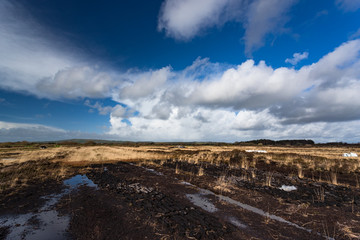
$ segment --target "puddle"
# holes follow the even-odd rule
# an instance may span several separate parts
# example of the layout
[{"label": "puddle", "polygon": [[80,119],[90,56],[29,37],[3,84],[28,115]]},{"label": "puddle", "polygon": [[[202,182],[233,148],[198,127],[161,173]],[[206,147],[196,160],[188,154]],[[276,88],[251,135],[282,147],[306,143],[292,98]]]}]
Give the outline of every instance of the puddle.
[{"label": "puddle", "polygon": [[222,201],[224,201],[230,204],[240,207],[244,209],[265,217],[293,226],[299,229],[311,232],[311,230],[307,229],[296,224],[288,221],[282,218],[275,215],[270,214],[258,208],[237,201],[225,196],[216,194],[210,190],[204,189],[198,187],[196,188],[200,190],[198,194],[186,194],[186,195],[192,203],[210,212],[215,212],[207,209],[216,209],[216,207],[205,198],[201,196],[210,195],[211,195],[215,196]]},{"label": "puddle", "polygon": [[149,172],[156,174],[156,175],[163,176],[163,173],[159,172],[156,171],[156,170],[148,168],[141,166],[139,166]]},{"label": "puddle", "polygon": [[66,234],[67,234],[66,230],[68,227],[70,220],[70,215],[59,216],[57,211],[54,210],[55,206],[65,194],[69,194],[71,190],[75,189],[82,185],[84,185],[97,188],[97,185],[92,182],[86,175],[77,175],[64,181],[63,184],[69,187],[58,194],[53,194],[41,197],[46,200],[46,201],[42,207],[35,213],[31,213],[16,215],[10,215],[0,216],[0,226],[10,226],[10,231],[6,239],[10,240],[15,239],[40,240],[50,239],[57,240],[67,239]]},{"label": "puddle", "polygon": [[291,186],[283,185],[278,189],[284,190],[282,191],[287,191],[288,192],[297,190],[298,189],[294,186]]},{"label": "puddle", "polygon": [[208,212],[213,213],[217,211],[218,210],[208,199],[201,196],[201,194],[186,194],[186,197],[195,205],[199,207]]},{"label": "puddle", "polygon": [[[196,194],[186,194],[186,197],[195,205],[203,209],[204,210],[212,213],[218,211],[214,204],[212,204],[207,198],[203,197],[207,195],[212,195],[216,197],[220,200],[239,207],[257,214],[270,219],[283,223],[287,224],[301,230],[311,233],[313,231],[310,229],[308,229],[286,220],[278,216],[271,214],[260,209],[240,202],[228,197],[221,195],[216,194],[209,190],[200,188],[194,185],[191,185],[195,187],[200,191]],[[228,217],[228,221],[234,225],[240,228],[246,228],[246,226],[234,217]],[[327,236],[324,236],[319,233],[316,235],[322,236],[326,239],[331,240],[335,239]],[[179,182],[182,184],[186,184],[186,182]],[[293,185],[289,187],[294,187]]]},{"label": "puddle", "polygon": [[265,150],[244,150],[247,152],[261,153],[267,153],[267,151]]},{"label": "puddle", "polygon": [[90,187],[94,187],[97,188],[97,184],[96,184],[85,175],[77,175],[73,177],[64,181],[64,185],[66,185],[70,187],[72,189],[78,188],[80,186],[85,185]]},{"label": "puddle", "polygon": [[194,185],[190,183],[185,181],[181,181],[180,183],[184,185],[193,186],[194,186]]},{"label": "puddle", "polygon": [[247,228],[247,226],[239,221],[237,218],[233,217],[229,217],[228,221],[235,226],[241,229],[243,229]]},{"label": "puddle", "polygon": [[0,225],[5,226],[10,226],[10,231],[6,239],[10,240],[15,239],[39,240],[46,239],[50,239],[59,240],[66,239],[66,230],[69,224],[70,218],[69,216],[59,216],[56,210],[43,210],[38,213],[32,213],[16,215],[9,215],[0,217]]},{"label": "puddle", "polygon": [[157,172],[157,171],[153,169],[143,168],[146,170],[160,176],[164,174],[163,173]]},{"label": "puddle", "polygon": [[244,209],[265,217],[269,218],[276,221],[288,224],[289,225],[293,226],[299,229],[304,230],[308,232],[311,232],[311,230],[307,229],[296,224],[288,221],[282,218],[275,215],[270,214],[258,208],[248,205],[232,199],[228,197],[220,195],[214,195],[216,196],[221,200],[236,206],[240,207]]}]

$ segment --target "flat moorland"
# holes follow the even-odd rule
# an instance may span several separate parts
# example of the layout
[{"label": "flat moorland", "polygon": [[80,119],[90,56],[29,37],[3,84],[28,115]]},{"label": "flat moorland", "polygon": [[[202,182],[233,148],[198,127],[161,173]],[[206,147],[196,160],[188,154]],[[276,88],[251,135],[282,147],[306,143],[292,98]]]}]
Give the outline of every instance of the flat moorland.
[{"label": "flat moorland", "polygon": [[316,145],[296,146],[226,145],[188,145],[144,144],[135,146],[96,144],[89,146],[82,144],[53,144],[41,148],[40,144],[0,146],[0,239],[121,239],[360,239],[360,157],[344,157],[343,153],[360,153],[360,149],[357,145],[335,146]]}]

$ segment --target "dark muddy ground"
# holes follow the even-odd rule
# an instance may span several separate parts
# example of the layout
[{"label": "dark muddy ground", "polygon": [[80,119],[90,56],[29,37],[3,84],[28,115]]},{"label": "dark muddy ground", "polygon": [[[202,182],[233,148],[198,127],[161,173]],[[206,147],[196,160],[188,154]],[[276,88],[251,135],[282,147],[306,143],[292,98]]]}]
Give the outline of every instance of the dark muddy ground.
[{"label": "dark muddy ground", "polygon": [[[360,225],[360,192],[354,185],[354,178],[345,175],[340,178],[343,183],[348,179],[347,184],[335,185],[319,180],[318,173],[305,172],[305,176],[301,179],[297,177],[296,170],[290,167],[257,161],[255,166],[243,168],[239,166],[222,163],[217,165],[206,162],[191,163],[171,160],[159,161],[132,164],[122,163],[92,165],[85,168],[74,168],[71,174],[61,179],[32,182],[14,194],[7,193],[0,197],[0,239],[49,239],[49,235],[56,239],[359,239]],[[283,185],[296,188],[293,192],[280,189]]]}]

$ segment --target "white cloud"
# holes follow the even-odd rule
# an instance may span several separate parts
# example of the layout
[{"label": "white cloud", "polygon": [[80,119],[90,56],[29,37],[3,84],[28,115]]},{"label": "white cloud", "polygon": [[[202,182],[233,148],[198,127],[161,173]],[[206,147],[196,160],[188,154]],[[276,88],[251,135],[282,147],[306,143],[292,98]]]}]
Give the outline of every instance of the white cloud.
[{"label": "white cloud", "polygon": [[360,1],[358,0],[336,0],[336,5],[341,9],[345,11],[351,12],[356,11],[360,8]]},{"label": "white cloud", "polygon": [[41,128],[53,131],[60,132],[64,132],[66,131],[58,128],[50,127],[38,124],[32,124],[16,123],[0,121],[0,129],[4,129],[6,130],[18,128],[28,129],[33,128]]},{"label": "white cloud", "polygon": [[57,36],[56,44],[50,39],[55,38],[46,29],[33,19],[21,5],[12,1],[2,0],[0,3],[0,56],[0,76],[1,78],[0,87],[6,89],[16,91],[27,92],[38,96],[53,99],[88,97],[102,97],[109,96],[111,88],[115,85],[114,73],[108,71],[104,72],[94,64],[84,60],[87,57],[77,54],[78,50],[68,45],[58,44],[62,42]]},{"label": "white cloud", "polygon": [[[212,63],[207,59],[196,58],[193,64],[182,71],[175,71],[168,66],[163,68],[145,71],[116,72],[97,67],[93,64],[83,64],[80,57],[75,56],[63,50],[62,46],[54,46],[44,35],[43,30],[33,21],[26,22],[27,16],[14,17],[14,10],[10,2],[3,0],[0,4],[0,56],[9,56],[0,58],[0,87],[18,91],[26,91],[40,97],[53,99],[100,98],[111,98],[119,104],[114,107],[104,106],[99,102],[84,102],[92,109],[97,109],[100,114],[110,114],[111,127],[109,132],[124,140],[211,140],[232,141],[257,138],[304,138],[344,140],[349,139],[356,142],[359,138],[360,98],[360,39],[346,42],[313,64],[304,66],[299,69],[285,67],[273,68],[262,61],[255,63],[252,59],[235,66],[218,63]],[[260,46],[265,35],[283,27],[286,19],[282,17],[295,1],[256,0],[251,2],[248,13],[241,21],[245,24],[248,40],[247,49],[254,49]],[[198,9],[195,1],[168,1],[163,4],[179,4],[179,9],[194,8],[188,17],[196,22],[195,31],[183,33],[189,37],[208,27],[219,26],[230,19],[234,21],[240,21],[229,6],[238,1],[225,1],[221,3],[209,1],[210,6],[204,6],[204,11]],[[40,125],[16,125],[1,122],[0,126],[2,139],[26,137],[37,139],[61,138],[83,136],[87,134],[59,130]],[[209,24],[202,25],[210,11],[215,13],[214,21],[210,20]],[[163,14],[169,10],[163,5]],[[163,25],[167,32],[170,25]],[[203,12],[197,17],[198,10]],[[298,55],[293,60],[303,57]],[[34,33],[28,29],[34,29]]]},{"label": "white cloud", "polygon": [[289,64],[295,65],[302,60],[307,59],[309,54],[307,53],[309,52],[304,52],[302,53],[295,53],[293,54],[293,58],[288,58],[284,61],[287,63],[291,63]]},{"label": "white cloud", "polygon": [[253,60],[248,60],[235,68],[231,68],[223,72],[222,77],[193,84],[195,88],[189,95],[190,96],[186,99],[192,103],[204,105],[212,107],[229,107],[234,109],[251,108],[263,108],[269,105],[278,103],[289,99],[300,92],[310,84],[307,80],[298,76],[306,73],[300,73],[293,69],[285,68],[274,69],[267,65],[262,61],[256,66]]},{"label": "white cloud", "polygon": [[59,139],[58,137],[66,134],[66,131],[61,129],[42,125],[38,124],[30,124],[18,123],[6,122],[0,121],[0,142],[17,141],[21,141],[25,140],[30,141],[37,141],[50,140]]},{"label": "white cloud", "polygon": [[[340,123],[331,123],[319,122],[303,124],[294,124],[282,125],[278,118],[270,114],[266,110],[262,112],[257,112],[245,110],[237,113],[225,110],[209,110],[204,108],[200,108],[183,118],[176,119],[176,113],[167,120],[157,119],[150,119],[139,117],[130,118],[132,125],[130,126],[117,118],[110,118],[112,126],[109,133],[116,135],[123,139],[138,141],[142,141],[146,140],[151,141],[226,141],[230,142],[257,139],[261,138],[278,139],[313,139],[318,142],[343,141],[360,142],[359,132],[360,121],[356,121],[339,124]],[[196,117],[200,114],[204,115],[205,121]]]},{"label": "white cloud", "polygon": [[38,91],[43,95],[48,98],[69,98],[67,99],[76,98],[84,98],[82,97],[98,98],[109,97],[111,93],[111,90],[116,84],[112,78],[109,73],[98,71],[86,66],[84,67],[77,67],[61,70],[56,73],[53,77],[45,78],[38,81],[36,85]]},{"label": "white cloud", "polygon": [[273,113],[282,118],[287,122],[305,123],[318,121],[331,122],[356,120],[360,118],[360,113],[355,109],[359,108],[360,97],[355,93],[359,91],[360,85],[360,40],[354,40],[343,44],[332,52],[326,55],[316,63],[309,66],[305,66],[298,71],[308,71],[308,76],[313,85],[301,95],[273,109]]},{"label": "white cloud", "polygon": [[170,67],[165,67],[159,70],[135,74],[130,74],[126,76],[129,80],[128,84],[124,84],[126,85],[121,88],[121,97],[125,99],[137,99],[145,97],[154,92],[157,88],[161,88],[164,83],[166,82],[170,75]]},{"label": "white cloud", "polygon": [[[141,71],[130,71],[121,73],[98,66],[91,61],[85,60],[87,57],[76,53],[81,52],[68,46],[56,44],[51,39],[50,33],[30,16],[25,9],[21,8],[21,4],[16,4],[10,1],[2,0],[0,3],[0,56],[0,75],[1,79],[0,84],[0,88],[6,89],[14,91],[25,92],[44,98],[59,100],[67,99],[90,98],[102,98],[111,97],[120,91],[123,98],[138,98],[146,95],[158,88],[168,79],[172,69],[168,66],[158,70]],[[59,43],[61,39],[57,39]]]},{"label": "white cloud", "polygon": [[[97,96],[110,96],[119,103],[114,107],[104,106],[99,102],[85,101],[86,105],[104,114],[110,113],[110,131],[101,137],[129,140],[148,140],[155,141],[188,140],[232,141],[259,138],[312,138],[318,141],[344,140],[357,141],[360,135],[358,131],[360,115],[358,111],[360,100],[358,93],[360,89],[360,40],[354,40],[343,44],[313,64],[304,66],[299,69],[282,67],[274,69],[262,61],[257,64],[251,59],[237,66],[230,66],[211,62],[207,59],[197,58],[193,64],[182,71],[173,71],[170,67],[144,72],[134,72],[120,73],[116,75],[125,80],[119,82],[109,81],[111,88],[99,88]],[[37,126],[19,126],[5,129],[3,124],[2,129],[3,135],[26,137],[25,133],[44,139],[87,135],[82,133],[68,132],[61,134],[52,134],[59,131]],[[74,84],[71,89],[64,88],[64,92],[48,88],[42,94],[50,94],[66,97],[81,97],[94,94],[84,91],[84,86]],[[83,78],[82,71],[71,79],[79,78],[88,81],[93,78]],[[71,95],[67,96],[63,93],[72,90]],[[45,133],[50,132],[47,138]],[[64,85],[68,84],[65,80]]]},{"label": "white cloud", "polygon": [[167,36],[180,40],[189,40],[200,34],[204,33],[208,29],[214,27],[222,27],[226,22],[233,21],[242,23],[246,30],[244,38],[245,42],[245,51],[249,54],[264,44],[264,38],[269,34],[277,34],[283,32],[284,25],[287,21],[286,13],[297,0],[254,0],[250,1],[242,0],[225,0],[221,1],[211,0],[165,0],[162,5],[159,16],[158,25],[158,29],[165,32]]},{"label": "white cloud", "polygon": [[35,92],[34,85],[38,79],[51,76],[59,70],[71,66],[74,62],[73,58],[66,54],[70,49],[53,50],[57,48],[46,39],[48,38],[43,28],[38,24],[22,9],[17,5],[15,7],[13,2],[4,0],[0,2],[0,56],[0,75],[2,79],[1,86],[15,90],[22,90],[27,88]]},{"label": "white cloud", "polygon": [[159,18],[158,27],[160,31],[164,30],[168,36],[183,40],[189,40],[200,33],[207,28],[216,26],[220,26],[225,22],[229,20],[235,20],[240,18],[240,7],[243,1],[227,0],[218,1],[216,0],[165,0],[162,5]]},{"label": "white cloud", "polygon": [[94,103],[96,104],[91,104],[90,100],[86,100],[84,103],[84,105],[90,107],[92,109],[97,109],[99,113],[99,114],[104,115],[106,115],[110,113],[113,109],[111,106],[104,106],[100,103],[98,101]]},{"label": "white cloud", "polygon": [[249,54],[253,51],[264,45],[264,39],[267,34],[273,34],[282,33],[284,30],[284,26],[288,19],[286,15],[291,6],[296,3],[296,0],[256,0],[251,3],[250,8],[247,15],[247,20],[245,24],[246,31],[244,36],[245,42],[245,52]]},{"label": "white cloud", "polygon": [[127,116],[127,109],[124,107],[120,105],[116,105],[113,109],[112,107],[111,115],[112,117],[121,118],[126,118]]},{"label": "white cloud", "polygon": [[4,142],[25,141],[47,141],[64,140],[77,138],[78,139],[106,139],[111,140],[118,139],[118,136],[114,136],[109,134],[86,133],[78,131],[69,131],[44,125],[36,124],[32,124],[16,123],[0,121],[0,142]]},{"label": "white cloud", "polygon": [[[126,103],[129,108],[138,111],[137,115],[124,117],[118,116],[111,116],[110,121],[112,126],[110,133],[119,135],[122,139],[142,140],[210,140],[233,141],[239,139],[249,139],[262,137],[275,138],[311,138],[321,141],[327,141],[352,137],[356,138],[357,130],[350,128],[359,124],[360,96],[356,93],[360,92],[360,40],[354,40],[343,44],[313,64],[304,66],[298,70],[284,67],[274,69],[263,62],[256,64],[251,59],[235,67],[221,68],[205,59],[198,59],[190,66],[183,71],[168,73],[168,79],[151,92],[138,98],[124,99],[119,94],[117,101]],[[207,76],[199,79],[196,69],[212,69]],[[339,130],[339,121],[344,126],[344,130]],[[130,125],[123,122],[125,118],[130,121]],[[134,82],[132,86],[142,87]]]}]

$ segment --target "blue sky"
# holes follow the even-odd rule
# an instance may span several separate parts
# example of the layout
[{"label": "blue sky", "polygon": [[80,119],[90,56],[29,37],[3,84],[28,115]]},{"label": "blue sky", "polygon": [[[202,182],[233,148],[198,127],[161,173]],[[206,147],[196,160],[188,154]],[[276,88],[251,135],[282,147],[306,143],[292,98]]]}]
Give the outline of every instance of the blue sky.
[{"label": "blue sky", "polygon": [[360,0],[354,0],[192,0],[120,1],[104,3],[89,0],[69,1],[22,0],[18,1],[0,0],[0,141],[33,141],[75,138],[93,138],[142,141],[237,141],[263,138],[282,139],[311,138],[318,142],[339,141],[360,142]]}]

